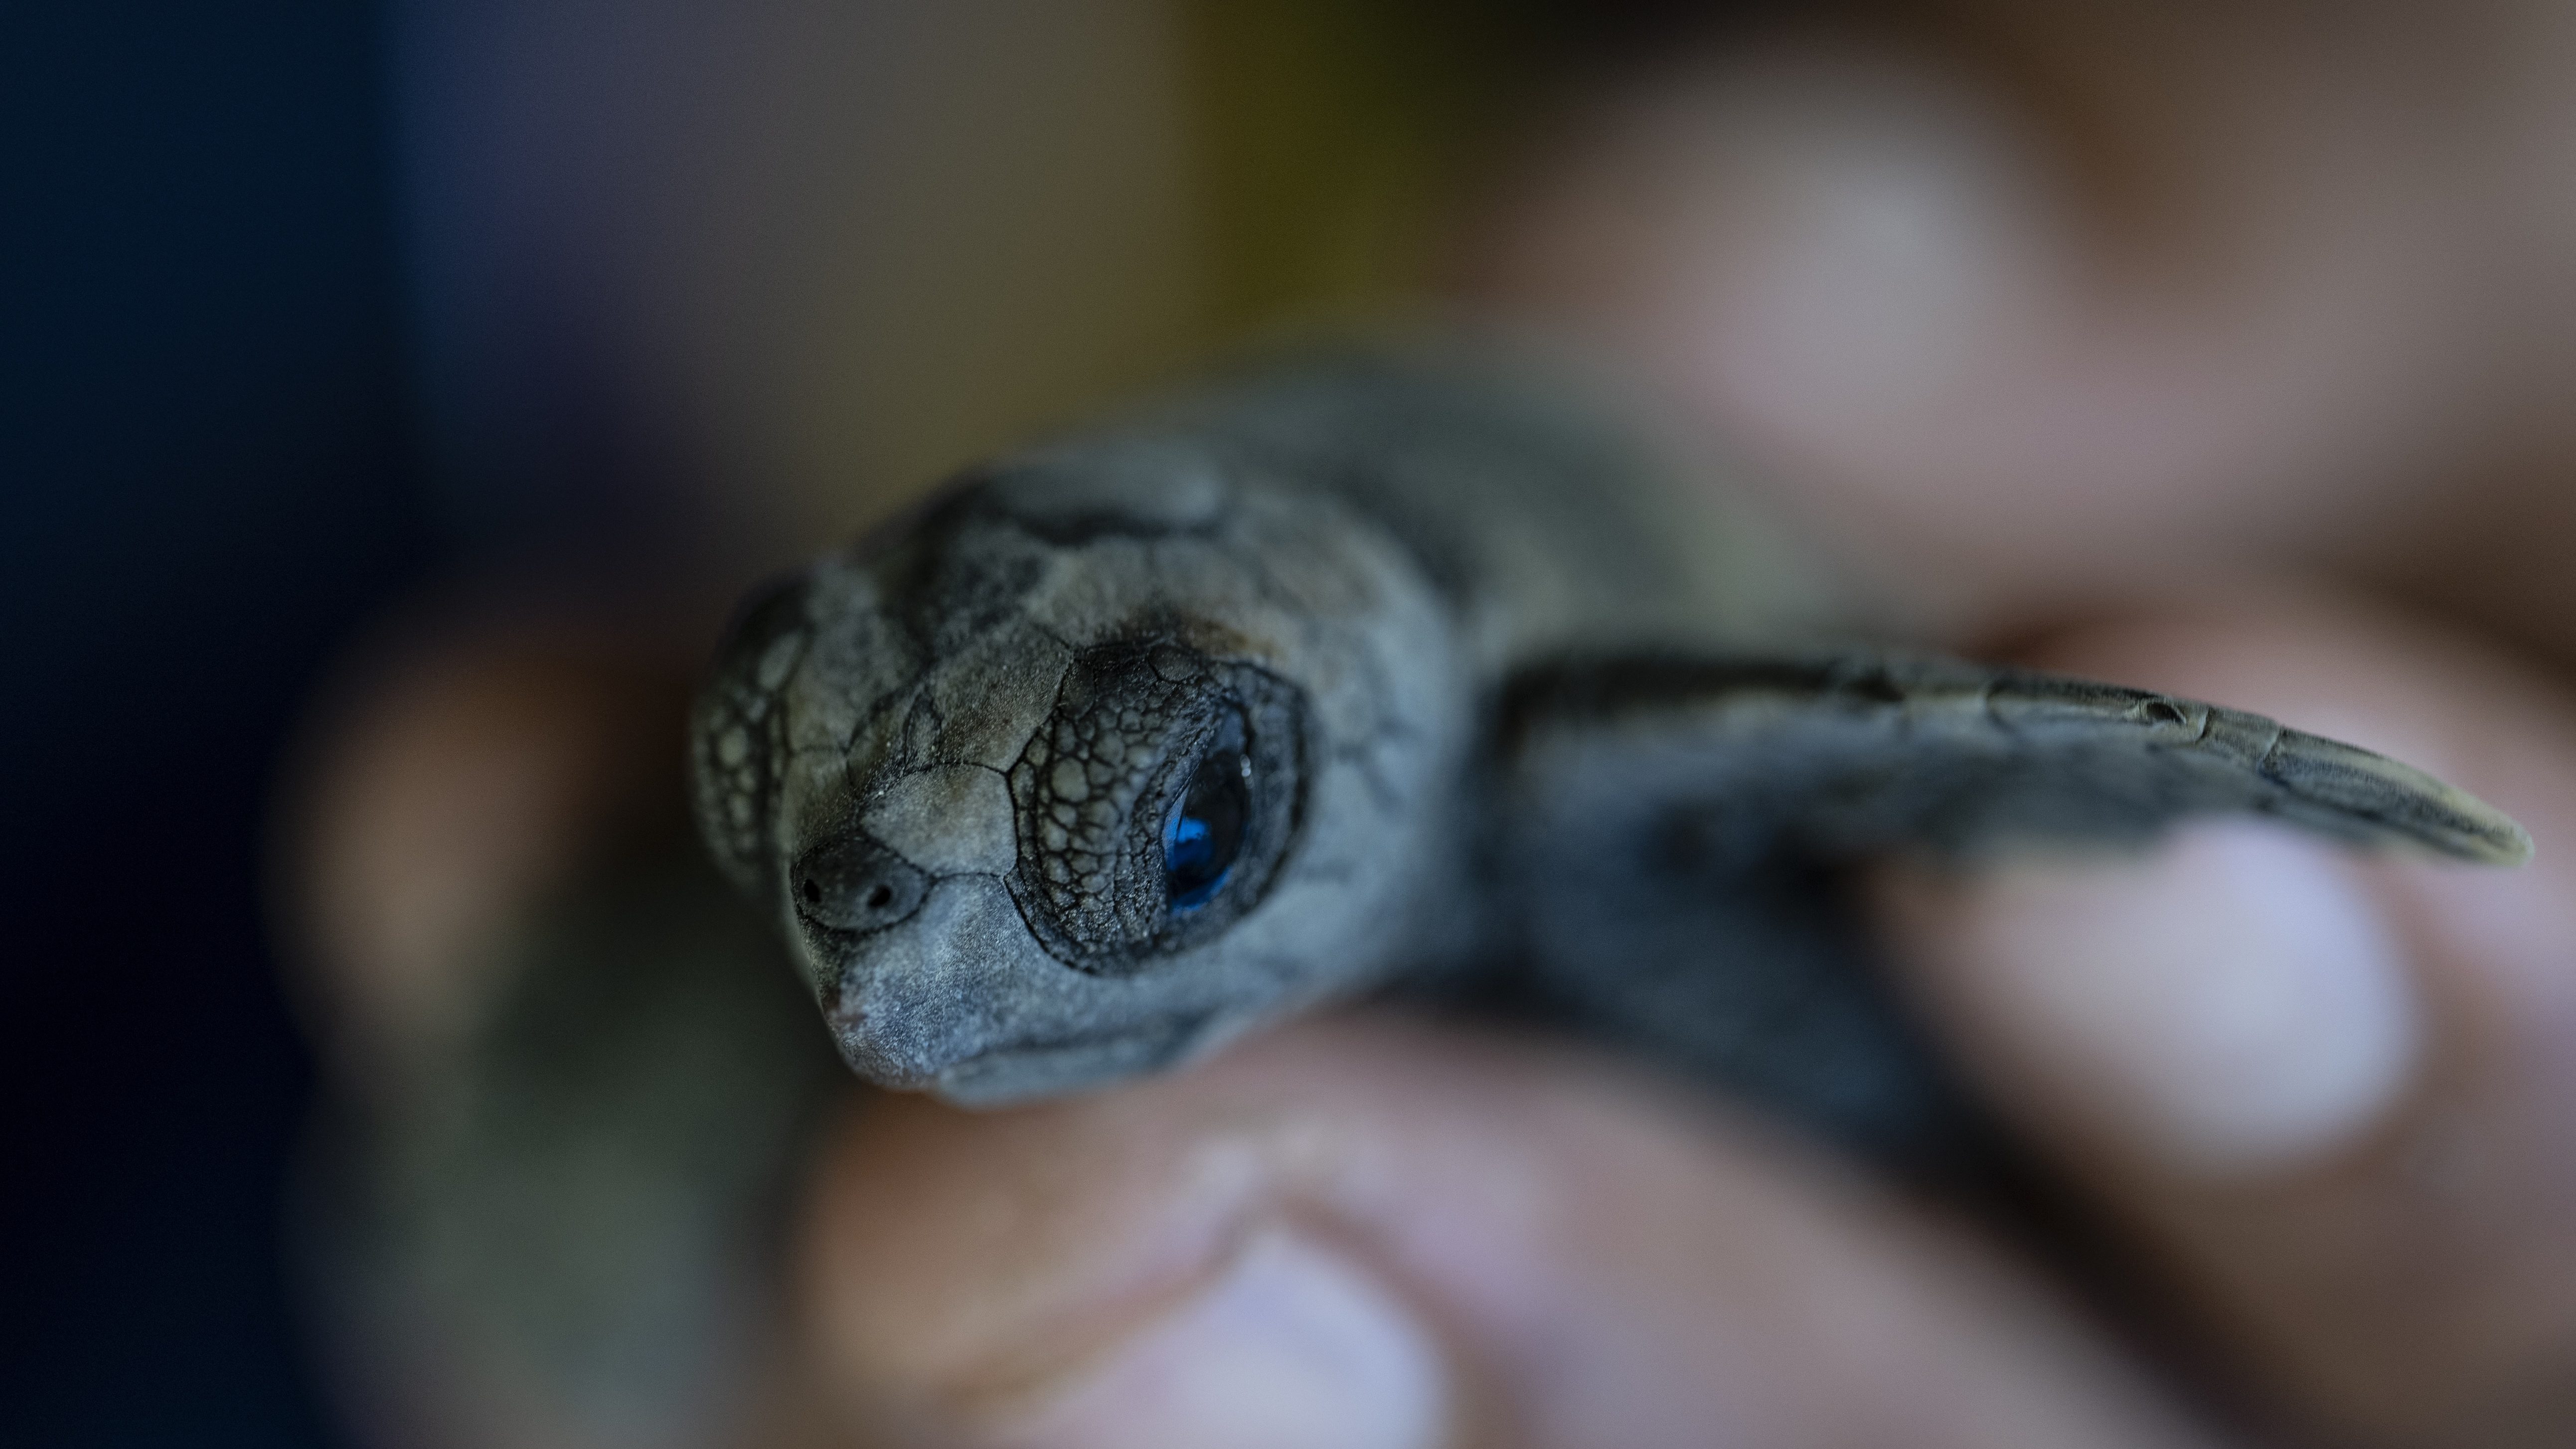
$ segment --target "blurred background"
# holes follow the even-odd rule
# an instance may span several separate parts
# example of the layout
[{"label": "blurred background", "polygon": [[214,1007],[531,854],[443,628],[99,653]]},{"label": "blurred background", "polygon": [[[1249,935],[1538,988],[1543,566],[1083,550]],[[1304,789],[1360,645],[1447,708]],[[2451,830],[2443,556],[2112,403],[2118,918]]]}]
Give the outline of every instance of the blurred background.
[{"label": "blurred background", "polygon": [[[0,587],[6,598],[6,1186],[13,1228],[0,1440],[38,1444],[791,1441],[763,1415],[761,1243],[795,1134],[836,1087],[819,1075],[708,1091],[748,1106],[568,1170],[561,1147],[616,1139],[595,1100],[496,1146],[481,1092],[531,1092],[526,1063],[578,1032],[582,995],[522,1001],[507,983],[569,972],[623,879],[697,890],[672,803],[677,698],[745,581],[831,543],[959,464],[1273,335],[1477,310],[1621,363],[1743,458],[1914,633],[1970,642],[2252,565],[2334,573],[2563,662],[2576,642],[2563,584],[2576,358],[2576,24],[2542,4],[2170,7],[1255,0],[444,0],[215,6],[109,3],[1,5]],[[564,1205],[712,1175],[730,1195],[602,1249],[594,1290],[627,1254],[717,1241],[695,1287],[658,1306],[535,1293],[523,1314],[477,1285],[530,1270],[485,1248],[569,1233]],[[601,1346],[598,1325],[724,1323],[726,1343],[663,1336]],[[766,1022],[775,1000],[709,1002],[677,963],[667,1001]],[[717,1171],[691,1153],[750,1118],[776,1127]]]}]

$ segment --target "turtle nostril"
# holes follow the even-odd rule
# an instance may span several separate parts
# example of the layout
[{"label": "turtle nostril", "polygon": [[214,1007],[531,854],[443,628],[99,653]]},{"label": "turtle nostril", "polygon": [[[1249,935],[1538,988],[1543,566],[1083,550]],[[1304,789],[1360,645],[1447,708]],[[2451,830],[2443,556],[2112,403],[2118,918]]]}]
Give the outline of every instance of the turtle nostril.
[{"label": "turtle nostril", "polygon": [[817,846],[800,859],[793,871],[795,897],[799,914],[812,924],[839,931],[866,932],[892,925],[910,916],[922,904],[930,882],[925,873],[873,839],[863,835],[852,835]]}]

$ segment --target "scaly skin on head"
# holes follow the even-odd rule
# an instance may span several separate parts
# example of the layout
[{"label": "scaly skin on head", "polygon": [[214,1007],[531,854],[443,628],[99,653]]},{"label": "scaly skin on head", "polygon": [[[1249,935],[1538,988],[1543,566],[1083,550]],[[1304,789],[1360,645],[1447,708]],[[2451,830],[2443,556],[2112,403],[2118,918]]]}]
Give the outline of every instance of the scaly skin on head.
[{"label": "scaly skin on head", "polygon": [[[720,855],[777,910],[849,1061],[872,1079],[981,1102],[1045,1094],[1166,1065],[1285,1010],[1369,986],[1430,949],[1424,928],[1456,886],[1456,789],[1472,739],[1446,615],[1412,559],[1360,514],[1190,448],[1111,439],[993,468],[923,513],[909,531],[829,562],[748,617],[698,718],[700,806]],[[1227,828],[1203,899],[1172,899],[1166,837],[1205,824],[1185,814],[1194,787]]]}]

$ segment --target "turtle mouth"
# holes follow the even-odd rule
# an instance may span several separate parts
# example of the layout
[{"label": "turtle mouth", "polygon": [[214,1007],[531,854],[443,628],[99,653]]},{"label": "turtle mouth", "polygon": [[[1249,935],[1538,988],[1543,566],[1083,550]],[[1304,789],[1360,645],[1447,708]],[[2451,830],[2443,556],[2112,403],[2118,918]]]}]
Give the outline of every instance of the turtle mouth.
[{"label": "turtle mouth", "polygon": [[998,1047],[935,1070],[925,1084],[940,1098],[962,1106],[1000,1106],[1105,1086],[1167,1067],[1185,1056],[1200,1037],[1206,1019],[1203,1015],[1147,1028]]},{"label": "turtle mouth", "polygon": [[959,1105],[996,1105],[1087,1089],[1172,1065],[1206,1039],[1221,1007],[1205,1002],[1170,1004],[1168,981],[1100,978],[1068,967],[1037,944],[1003,882],[992,876],[963,874],[936,879],[902,922],[861,936],[807,931],[808,948],[823,957],[816,974],[834,983],[823,995],[825,1013],[843,1060],[862,1078],[894,1090],[925,1091]]}]

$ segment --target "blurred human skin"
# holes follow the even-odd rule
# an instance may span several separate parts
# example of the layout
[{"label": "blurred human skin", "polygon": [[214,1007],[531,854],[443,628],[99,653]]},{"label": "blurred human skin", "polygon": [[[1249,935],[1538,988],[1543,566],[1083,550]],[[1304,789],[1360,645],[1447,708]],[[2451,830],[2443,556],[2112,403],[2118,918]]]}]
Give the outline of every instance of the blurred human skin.
[{"label": "blurred human skin", "polygon": [[2235,573],[2323,569],[2394,592],[2565,660],[2576,618],[2559,545],[2576,521],[2565,469],[2576,452],[2576,211],[2562,159],[2576,142],[2576,18],[2549,4],[2174,7],[1958,0],[1904,9],[1906,24],[1782,39],[1689,60],[1611,97],[1513,192],[1476,267],[1480,286],[1650,368],[1692,414],[1793,489],[1791,501],[1870,578],[1952,634],[2032,627],[2116,605],[2157,606]]},{"label": "blurred human skin", "polygon": [[[2512,1446],[2576,1440],[2576,945],[2576,707],[2562,677],[2575,654],[2576,392],[2576,16],[2543,4],[2055,8],[1997,0],[1678,62],[1607,97],[1522,171],[1466,248],[1461,287],[1479,302],[1617,357],[1782,488],[1780,501],[1925,633],[2038,664],[2246,706],[2415,761],[2514,813],[2540,842],[2537,863],[2515,874],[2348,855],[2251,824],[2188,828],[2147,855],[2020,861],[1964,875],[1890,866],[1870,897],[1909,988],[1965,1068],[2108,1223],[2191,1366],[2142,1359],[2024,1255],[1751,1123],[1558,1045],[1362,1015],[1292,1027],[1188,1075],[1034,1109],[967,1115],[922,1100],[854,1096],[797,1209],[796,1295],[816,1441],[1027,1446],[2172,1445],[2259,1442]],[[489,919],[535,870],[514,840],[571,842],[587,793],[515,788],[515,832],[485,853],[443,842],[418,864]],[[352,941],[426,887],[387,867],[323,882],[327,914]],[[578,732],[488,704],[511,678],[474,674],[485,756],[551,751]],[[350,842],[419,837],[410,797],[342,773]],[[408,972],[437,939],[395,922]]]}]

